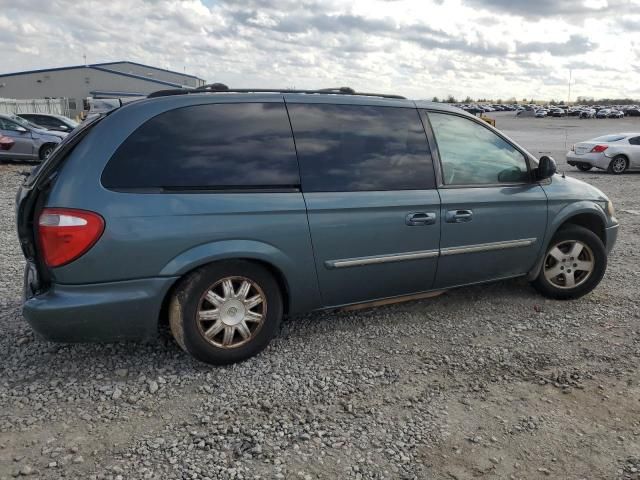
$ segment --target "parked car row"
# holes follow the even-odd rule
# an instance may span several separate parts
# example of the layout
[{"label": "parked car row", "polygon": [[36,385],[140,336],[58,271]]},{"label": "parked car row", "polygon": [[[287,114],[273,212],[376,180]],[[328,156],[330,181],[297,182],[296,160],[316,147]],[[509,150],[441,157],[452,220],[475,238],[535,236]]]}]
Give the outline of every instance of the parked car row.
[{"label": "parked car row", "polygon": [[501,104],[489,105],[480,104],[482,105],[474,104],[462,104],[458,105],[455,105],[465,111],[474,115],[491,112],[498,111],[516,111],[519,107],[516,105],[506,105]]},{"label": "parked car row", "polygon": [[457,104],[455,106],[474,115],[491,112],[500,111],[514,111],[518,117],[534,117],[538,118],[551,117],[563,117],[572,116],[582,118],[622,118],[625,116],[640,116],[640,107],[634,105],[598,106],[590,106],[576,105],[572,106],[560,105],[543,105],[529,104],[523,105],[501,104]]},{"label": "parked car row", "polygon": [[589,107],[573,107],[568,109],[556,107],[552,108],[536,107],[538,108],[526,109],[519,109],[515,115],[524,117],[527,116],[532,116],[537,118],[554,117],[565,117],[570,116],[582,118],[597,118],[601,119],[606,118],[622,118],[626,115],[624,111],[614,108],[607,108],[597,109]]}]

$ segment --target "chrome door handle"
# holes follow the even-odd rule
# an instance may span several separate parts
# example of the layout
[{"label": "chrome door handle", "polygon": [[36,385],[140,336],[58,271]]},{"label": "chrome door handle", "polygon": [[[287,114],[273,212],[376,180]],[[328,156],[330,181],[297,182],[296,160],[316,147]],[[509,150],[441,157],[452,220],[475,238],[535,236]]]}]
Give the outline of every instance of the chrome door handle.
[{"label": "chrome door handle", "polygon": [[447,223],[463,223],[471,221],[474,213],[470,210],[451,210],[446,212],[446,217],[445,219]]},{"label": "chrome door handle", "polygon": [[432,225],[436,223],[436,213],[432,212],[417,212],[413,213],[407,214],[405,221],[408,226],[413,226]]}]

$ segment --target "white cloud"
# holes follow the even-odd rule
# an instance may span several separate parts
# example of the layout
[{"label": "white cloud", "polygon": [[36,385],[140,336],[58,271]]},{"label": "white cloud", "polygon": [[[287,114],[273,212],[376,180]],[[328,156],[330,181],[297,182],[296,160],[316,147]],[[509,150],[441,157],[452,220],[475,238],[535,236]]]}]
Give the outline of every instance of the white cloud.
[{"label": "white cloud", "polygon": [[237,87],[287,87],[310,88],[349,85],[357,90],[394,92],[417,98],[441,96],[566,98],[569,69],[574,68],[573,96],[607,96],[640,95],[636,79],[640,69],[640,0],[402,0],[394,1],[372,0],[280,0],[211,1],[193,0],[87,0],[0,0],[0,46],[3,52],[2,72],[81,64],[85,53],[89,62],[131,60],[190,73]]}]

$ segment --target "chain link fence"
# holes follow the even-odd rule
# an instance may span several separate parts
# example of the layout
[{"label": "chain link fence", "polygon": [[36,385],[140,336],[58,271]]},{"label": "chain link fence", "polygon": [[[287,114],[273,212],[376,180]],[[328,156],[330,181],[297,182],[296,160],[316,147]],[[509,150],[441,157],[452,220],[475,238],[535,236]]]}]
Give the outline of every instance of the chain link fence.
[{"label": "chain link fence", "polygon": [[13,113],[17,114],[24,113],[44,113],[57,114],[66,116],[70,116],[71,111],[69,103],[69,99],[64,98],[44,99],[12,99],[0,98],[0,113],[8,114]]}]

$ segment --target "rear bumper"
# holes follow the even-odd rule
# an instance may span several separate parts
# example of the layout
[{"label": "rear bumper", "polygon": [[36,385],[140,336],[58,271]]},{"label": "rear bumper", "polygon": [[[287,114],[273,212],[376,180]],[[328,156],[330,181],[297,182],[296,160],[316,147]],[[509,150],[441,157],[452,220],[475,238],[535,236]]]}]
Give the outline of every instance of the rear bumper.
[{"label": "rear bumper", "polygon": [[578,155],[574,152],[571,151],[566,154],[567,163],[572,166],[583,165],[587,165],[601,169],[607,169],[611,160],[611,159],[605,156],[604,153],[589,153]]},{"label": "rear bumper", "polygon": [[55,284],[45,293],[26,299],[23,306],[23,315],[35,331],[47,340],[63,342],[104,342],[133,339],[148,339],[156,336],[159,314],[166,294],[176,278],[156,278],[86,285],[65,285]]}]

